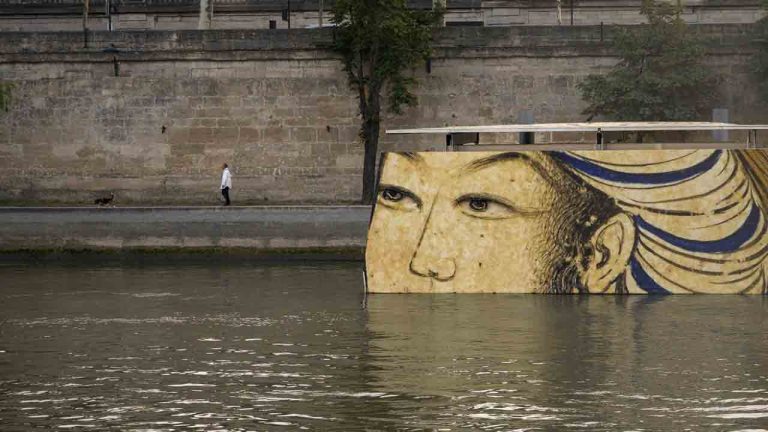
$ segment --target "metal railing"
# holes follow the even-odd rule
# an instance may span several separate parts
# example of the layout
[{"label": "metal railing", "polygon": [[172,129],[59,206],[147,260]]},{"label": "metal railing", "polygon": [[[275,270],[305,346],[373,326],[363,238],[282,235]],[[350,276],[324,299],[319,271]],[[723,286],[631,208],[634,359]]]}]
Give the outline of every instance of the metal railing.
[{"label": "metal railing", "polygon": [[[89,5],[91,10],[103,9],[107,2],[115,9],[124,11],[129,10],[136,11],[167,10],[187,10],[199,8],[200,0],[90,0]],[[69,12],[83,8],[84,0],[0,0],[0,7],[6,15],[17,11],[24,14],[33,14],[37,11],[44,11],[44,13],[55,13],[56,11]],[[289,0],[209,0],[218,10],[260,10],[279,11],[288,7]],[[290,0],[291,8],[296,11],[311,10],[316,10],[319,4],[319,0]],[[327,8],[332,6],[334,0],[323,0]]]},{"label": "metal railing", "polygon": [[[38,7],[82,6],[85,0],[0,0],[0,6]],[[200,0],[112,0],[110,3],[127,6],[185,6],[198,5]],[[270,5],[279,5],[287,2],[286,1],[274,0],[211,0],[215,5],[251,5],[255,6]],[[106,0],[90,0],[90,6],[103,5]],[[292,0],[296,3],[302,3],[302,1]]]}]

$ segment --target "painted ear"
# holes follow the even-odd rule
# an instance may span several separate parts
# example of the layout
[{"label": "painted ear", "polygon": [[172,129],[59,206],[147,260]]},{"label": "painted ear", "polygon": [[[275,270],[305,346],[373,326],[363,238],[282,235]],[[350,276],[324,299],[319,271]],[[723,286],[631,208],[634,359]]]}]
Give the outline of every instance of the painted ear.
[{"label": "painted ear", "polygon": [[625,213],[620,213],[612,217],[598,228],[589,241],[593,252],[583,274],[583,284],[592,293],[608,293],[616,280],[626,269],[634,249],[635,235],[635,226],[631,218]]}]

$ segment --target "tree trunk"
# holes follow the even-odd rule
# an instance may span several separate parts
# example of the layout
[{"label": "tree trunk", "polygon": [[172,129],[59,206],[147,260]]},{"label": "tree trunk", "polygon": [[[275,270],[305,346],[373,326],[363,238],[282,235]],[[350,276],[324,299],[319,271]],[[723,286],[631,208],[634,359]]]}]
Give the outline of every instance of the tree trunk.
[{"label": "tree trunk", "polygon": [[380,123],[377,116],[375,119],[368,119],[364,121],[362,133],[364,148],[363,180],[362,189],[362,195],[361,200],[362,204],[373,204],[376,191],[376,163],[378,152],[378,146]]},{"label": "tree trunk", "polygon": [[380,127],[380,114],[381,108],[380,104],[382,83],[379,81],[374,81],[367,86],[361,86],[358,88],[360,101],[360,110],[363,122],[361,132],[364,148],[363,180],[361,202],[363,204],[373,204],[376,193],[376,164],[378,153],[378,146]]}]

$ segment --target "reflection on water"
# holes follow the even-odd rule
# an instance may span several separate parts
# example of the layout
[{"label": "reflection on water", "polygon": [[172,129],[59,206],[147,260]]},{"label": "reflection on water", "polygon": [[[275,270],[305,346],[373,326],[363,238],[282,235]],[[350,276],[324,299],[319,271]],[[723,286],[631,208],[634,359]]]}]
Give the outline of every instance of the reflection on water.
[{"label": "reflection on water", "polygon": [[229,265],[214,262],[205,264],[25,267],[15,264],[0,266],[0,422],[3,430],[61,429],[120,430],[421,430],[729,430],[768,430],[768,299],[761,297],[715,296],[644,297],[564,297],[521,295],[380,295],[368,297],[368,309],[361,309],[362,269],[356,264],[277,265],[273,264]]}]

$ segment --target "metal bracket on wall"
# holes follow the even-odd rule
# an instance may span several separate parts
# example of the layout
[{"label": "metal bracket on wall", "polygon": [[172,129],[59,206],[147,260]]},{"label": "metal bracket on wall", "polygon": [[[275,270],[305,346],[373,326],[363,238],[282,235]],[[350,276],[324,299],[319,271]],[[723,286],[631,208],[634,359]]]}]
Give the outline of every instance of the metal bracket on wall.
[{"label": "metal bracket on wall", "polygon": [[480,143],[480,134],[473,132],[458,132],[456,133],[450,133],[446,135],[446,151],[460,151],[460,147],[466,144],[477,145]]},{"label": "metal bracket on wall", "polygon": [[746,148],[759,148],[758,137],[758,131],[757,129],[747,130],[748,134],[747,139],[747,144]]}]

